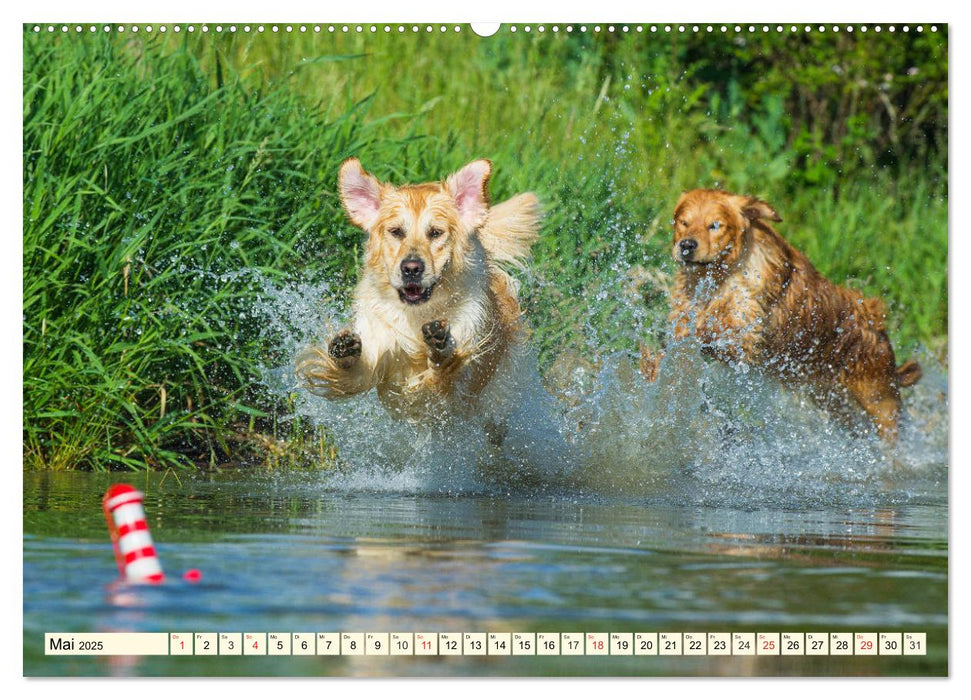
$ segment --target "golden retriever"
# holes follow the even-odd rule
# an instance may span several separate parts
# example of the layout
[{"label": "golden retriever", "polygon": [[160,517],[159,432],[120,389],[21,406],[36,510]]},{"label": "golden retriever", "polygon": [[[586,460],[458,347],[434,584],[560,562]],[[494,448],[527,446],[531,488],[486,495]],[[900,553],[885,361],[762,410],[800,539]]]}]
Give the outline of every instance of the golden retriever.
[{"label": "golden retriever", "polygon": [[516,282],[499,264],[523,266],[537,237],[540,218],[537,197],[527,192],[490,208],[488,193],[491,163],[483,159],[471,162],[443,181],[424,184],[396,186],[378,181],[354,157],[344,162],[339,172],[339,193],[349,220],[368,234],[361,278],[354,291],[350,326],[331,339],[327,349],[311,348],[297,358],[297,373],[309,391],[333,400],[376,389],[381,401],[395,417],[413,419],[474,414],[485,400],[482,395],[505,373],[511,353],[525,340]]},{"label": "golden retriever", "polygon": [[[729,363],[742,363],[759,368],[785,383],[808,386],[811,395],[833,414],[848,420],[861,408],[883,439],[895,442],[901,405],[899,387],[912,385],[922,376],[919,364],[912,359],[897,368],[894,353],[886,332],[885,307],[881,301],[837,285],[824,278],[803,254],[784,240],[768,222],[782,221],[772,206],[759,199],[716,190],[698,189],[683,193],[675,207],[673,256],[679,264],[671,300],[670,318],[674,340],[696,337],[706,353]],[[641,368],[649,379],[657,374],[658,358],[643,350]]]}]

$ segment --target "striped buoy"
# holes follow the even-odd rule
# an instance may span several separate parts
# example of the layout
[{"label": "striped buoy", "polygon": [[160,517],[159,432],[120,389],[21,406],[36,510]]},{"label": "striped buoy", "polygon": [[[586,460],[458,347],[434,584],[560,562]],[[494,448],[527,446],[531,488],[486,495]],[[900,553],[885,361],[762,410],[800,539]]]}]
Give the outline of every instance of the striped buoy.
[{"label": "striped buoy", "polygon": [[119,568],[123,579],[129,582],[146,582],[157,583],[163,581],[164,577],[148,527],[143,507],[143,494],[128,484],[115,484],[108,489],[103,500],[104,511]]}]

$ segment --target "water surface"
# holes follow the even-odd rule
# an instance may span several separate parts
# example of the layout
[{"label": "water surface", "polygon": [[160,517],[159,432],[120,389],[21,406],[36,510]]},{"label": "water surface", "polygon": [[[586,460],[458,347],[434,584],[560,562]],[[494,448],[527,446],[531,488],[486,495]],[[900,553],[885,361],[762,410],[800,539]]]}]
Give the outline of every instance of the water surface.
[{"label": "water surface", "polygon": [[[700,500],[596,494],[580,490],[530,489],[454,494],[336,489],[326,474],[231,471],[175,477],[168,475],[24,474],[24,671],[26,675],[724,675],[942,675],[947,673],[947,486],[924,483],[921,489],[872,489],[867,498],[836,504],[713,504]],[[140,658],[44,657],[44,632],[219,632],[363,632],[914,631],[927,633],[929,654],[922,657],[408,657],[144,657]],[[99,500],[110,483],[126,479],[145,492],[148,517],[169,582],[157,587],[111,585],[117,574]],[[203,582],[192,585],[178,579],[190,567],[202,570]]]}]

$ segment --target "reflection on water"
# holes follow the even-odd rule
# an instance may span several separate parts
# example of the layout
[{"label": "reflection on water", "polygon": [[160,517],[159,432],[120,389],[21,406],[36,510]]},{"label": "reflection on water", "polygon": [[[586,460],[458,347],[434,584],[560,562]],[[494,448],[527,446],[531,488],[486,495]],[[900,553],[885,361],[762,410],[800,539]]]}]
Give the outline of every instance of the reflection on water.
[{"label": "reflection on water", "polygon": [[[947,670],[947,560],[945,492],[883,507],[867,505],[751,509],[560,493],[460,496],[335,491],[314,475],[236,473],[182,479],[140,475],[133,482],[146,493],[146,510],[169,582],[159,587],[111,587],[116,571],[99,497],[116,475],[25,474],[24,519],[24,654],[26,675],[103,674],[132,675],[501,674],[944,674]],[[930,652],[927,657],[702,658],[377,658],[224,657],[111,659],[42,656],[43,632],[118,630],[180,632],[664,631],[926,631]],[[204,579],[193,586],[177,579],[188,568],[200,568]]]}]

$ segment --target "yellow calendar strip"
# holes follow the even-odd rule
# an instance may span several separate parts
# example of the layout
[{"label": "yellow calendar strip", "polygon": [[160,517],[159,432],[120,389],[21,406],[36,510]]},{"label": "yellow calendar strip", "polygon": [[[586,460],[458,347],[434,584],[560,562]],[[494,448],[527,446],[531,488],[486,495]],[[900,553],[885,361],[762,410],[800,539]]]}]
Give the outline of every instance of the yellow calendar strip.
[{"label": "yellow calendar strip", "polygon": [[45,638],[45,655],[105,655],[118,656],[123,655],[146,656],[170,654],[170,633],[46,633]]},{"label": "yellow calendar strip", "polygon": [[926,655],[926,633],[906,632],[773,632],[759,633],[693,632],[419,632],[373,632],[369,633],[297,632],[45,633],[45,655],[178,656],[361,656],[386,657],[421,656],[799,656],[807,655],[890,656]]}]

